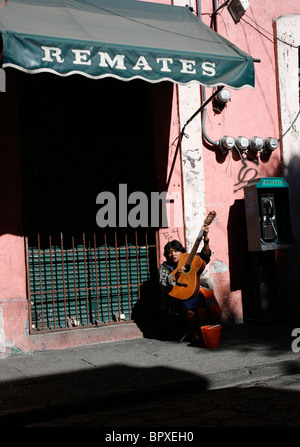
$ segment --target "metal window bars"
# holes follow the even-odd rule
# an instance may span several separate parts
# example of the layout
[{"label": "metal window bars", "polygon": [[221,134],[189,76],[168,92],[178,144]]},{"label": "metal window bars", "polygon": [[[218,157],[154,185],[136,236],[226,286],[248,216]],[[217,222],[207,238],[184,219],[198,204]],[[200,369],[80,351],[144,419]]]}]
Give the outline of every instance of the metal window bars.
[{"label": "metal window bars", "polygon": [[36,333],[123,323],[132,321],[132,313],[136,304],[141,298],[141,286],[150,280],[152,268],[158,266],[158,238],[157,234],[150,236],[143,234],[143,242],[139,242],[140,236],[136,232],[129,237],[125,233],[121,238],[116,233],[105,233],[99,236],[94,233],[88,236],[84,233],[79,237],[74,235],[66,237],[61,233],[57,239],[51,235],[45,237],[37,234],[35,238],[26,237],[25,243],[27,266],[27,284],[29,307],[30,334]]}]

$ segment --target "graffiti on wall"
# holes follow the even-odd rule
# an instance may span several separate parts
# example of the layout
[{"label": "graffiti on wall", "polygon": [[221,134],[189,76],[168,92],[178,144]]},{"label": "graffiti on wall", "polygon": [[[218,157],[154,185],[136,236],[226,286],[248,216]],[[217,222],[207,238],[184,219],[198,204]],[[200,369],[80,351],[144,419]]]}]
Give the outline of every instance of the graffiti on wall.
[{"label": "graffiti on wall", "polygon": [[238,182],[233,185],[235,186],[234,193],[235,193],[244,187],[247,183],[256,179],[258,175],[258,171],[255,166],[257,166],[258,168],[259,163],[258,159],[251,161],[247,159],[241,158],[242,164],[242,165],[238,173]]}]

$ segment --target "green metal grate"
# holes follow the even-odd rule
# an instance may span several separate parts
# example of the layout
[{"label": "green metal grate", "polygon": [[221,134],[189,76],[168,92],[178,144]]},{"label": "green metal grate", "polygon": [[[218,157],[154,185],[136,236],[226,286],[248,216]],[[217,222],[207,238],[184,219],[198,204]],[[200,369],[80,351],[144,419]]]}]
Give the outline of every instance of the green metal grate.
[{"label": "green metal grate", "polygon": [[47,244],[38,234],[35,244],[31,239],[27,238],[27,267],[29,296],[31,304],[32,332],[54,330],[65,328],[84,327],[123,321],[131,321],[134,307],[140,298],[140,286],[150,280],[150,258],[156,257],[156,244],[149,245],[146,234],[144,245],[139,245],[136,238],[135,243],[125,241],[122,245],[118,245],[116,235],[114,245],[109,244],[104,236],[104,243],[98,244],[95,235],[88,239],[84,234],[79,244],[72,236],[72,243],[65,246],[63,234],[59,244],[50,237]]}]

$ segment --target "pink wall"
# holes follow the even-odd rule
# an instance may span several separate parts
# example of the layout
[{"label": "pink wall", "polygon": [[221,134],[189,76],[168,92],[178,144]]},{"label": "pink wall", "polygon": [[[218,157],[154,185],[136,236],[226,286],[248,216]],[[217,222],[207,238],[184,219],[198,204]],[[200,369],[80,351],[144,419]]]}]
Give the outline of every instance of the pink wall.
[{"label": "pink wall", "polygon": [[[211,107],[207,109],[206,130],[209,137],[213,140],[217,140],[224,135],[236,137],[240,135],[248,137],[257,136],[264,138],[269,136],[280,137],[280,129],[278,105],[276,56],[272,21],[281,15],[294,14],[300,14],[300,4],[298,0],[265,2],[258,0],[251,0],[249,8],[240,23],[235,24],[225,7],[217,18],[217,28],[218,32],[254,58],[261,59],[260,63],[255,63],[255,90],[248,88],[237,91],[231,90],[231,101],[220,115],[215,115]],[[211,236],[213,251],[212,264],[215,268],[216,273],[211,274],[214,278],[216,286],[216,292],[222,304],[224,311],[224,317],[238,319],[242,317],[241,291],[231,291],[229,264],[228,239],[227,229],[230,207],[238,200],[244,197],[242,186],[254,177],[275,176],[282,176],[281,151],[280,146],[274,152],[268,162],[262,163],[260,159],[258,164],[245,160],[244,165],[238,156],[233,158],[230,153],[222,163],[216,161],[215,153],[204,149],[205,182],[206,204],[208,210],[215,209],[218,216],[217,224],[211,226]],[[201,5],[203,21],[209,25],[210,17],[206,14],[212,11],[212,0],[202,0]]]},{"label": "pink wall", "polygon": [[14,338],[20,336],[24,339],[28,317],[26,310],[26,296],[24,240],[22,236],[22,216],[20,170],[19,155],[18,124],[16,91],[13,77],[7,80],[7,92],[1,95],[0,116],[1,152],[0,193],[0,308],[0,355],[7,347],[15,349]]},{"label": "pink wall", "polygon": [[177,87],[170,83],[156,83],[152,89],[152,99],[154,122],[154,139],[156,166],[156,184],[158,192],[168,192],[167,199],[171,199],[172,202],[167,204],[168,222],[168,227],[159,230],[160,255],[159,260],[160,263],[164,261],[163,250],[164,245],[171,240],[175,239],[180,240],[182,244],[185,244],[185,238],[183,214],[182,191],[181,154],[178,142],[179,125],[178,120],[178,114]]},{"label": "pink wall", "polygon": [[[17,151],[18,143],[15,131],[16,127],[17,105],[13,86],[7,86],[7,93],[1,97],[0,117],[1,133],[1,171],[0,206],[1,216],[0,249],[0,354],[5,350],[21,350],[25,351],[58,348],[99,341],[99,332],[92,329],[83,331],[68,331],[47,335],[28,336],[28,314],[26,294],[24,243],[22,235],[22,218],[21,195],[19,157]],[[207,112],[206,131],[211,139],[217,140],[224,135],[251,137],[255,135],[263,137],[273,136],[278,137],[280,133],[277,84],[276,57],[272,21],[282,15],[300,14],[299,0],[264,2],[260,0],[250,0],[251,6],[241,22],[236,26],[225,7],[217,19],[218,32],[232,42],[255,58],[261,59],[261,64],[255,64],[256,74],[256,89],[252,90],[248,88],[237,91],[231,90],[231,101],[220,115],[215,115],[210,105]],[[239,157],[232,157],[231,152],[222,162],[215,152],[203,147],[206,205],[207,211],[213,210],[217,211],[217,220],[210,228],[210,236],[213,253],[211,264],[211,275],[214,279],[216,294],[223,308],[225,320],[238,320],[242,318],[241,290],[238,286],[233,289],[230,277],[230,267],[228,233],[231,207],[243,198],[243,185],[254,177],[282,175],[282,169],[280,147],[275,151],[268,162],[264,163],[259,159],[257,164],[245,160],[243,164]],[[174,90],[170,125],[168,163],[169,169],[173,162],[175,146],[172,144],[177,136],[179,129],[176,90],[174,85]],[[101,333],[102,340],[141,335],[137,329],[130,325],[105,328]],[[182,182],[179,156],[177,157],[168,192],[182,192]],[[175,234],[184,240],[184,222],[181,226],[174,226],[160,232],[161,246]],[[201,4],[202,20],[209,25],[213,0],[202,0]],[[158,3],[173,4],[172,0],[157,0]],[[208,88],[207,96],[211,93]]]},{"label": "pink wall", "polygon": [[[276,42],[274,36],[273,21],[282,15],[300,14],[300,4],[298,0],[265,2],[258,0],[251,0],[249,9],[239,23],[235,24],[226,7],[222,9],[217,17],[217,32],[223,36],[256,59],[260,59],[261,63],[255,63],[255,89],[246,88],[239,90],[231,90],[231,100],[221,114],[215,114],[210,103],[207,110],[206,131],[209,138],[215,141],[226,135],[234,137],[245,136],[249,139],[254,136],[265,138],[270,136],[278,138],[280,134],[279,103],[277,80]],[[215,290],[224,312],[224,320],[240,321],[243,317],[242,298],[238,280],[235,286],[231,281],[229,239],[233,237],[229,233],[239,229],[230,227],[230,214],[244,197],[243,185],[254,178],[278,176],[283,176],[281,147],[278,147],[267,161],[262,161],[259,157],[255,162],[245,159],[241,161],[239,154],[235,152],[224,157],[217,151],[215,152],[203,147],[206,207],[207,212],[214,209],[217,213],[217,219],[210,229],[211,243],[213,254],[210,266],[210,271],[215,283]],[[197,9],[199,2],[201,6],[202,20],[209,26],[212,12],[215,4],[222,5],[223,1],[204,0],[200,1],[193,0],[185,3]],[[243,252],[239,250],[239,242],[236,240],[234,257],[242,262]],[[174,4],[174,0],[152,0],[158,3]],[[206,97],[210,96],[212,90],[207,88]],[[239,236],[237,231],[235,240]]]}]

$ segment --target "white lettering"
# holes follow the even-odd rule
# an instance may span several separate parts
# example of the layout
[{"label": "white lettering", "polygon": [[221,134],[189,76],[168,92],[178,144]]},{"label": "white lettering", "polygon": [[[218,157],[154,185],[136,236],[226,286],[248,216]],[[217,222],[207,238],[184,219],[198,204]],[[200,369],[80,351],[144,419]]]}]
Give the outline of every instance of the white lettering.
[{"label": "white lettering", "polygon": [[[160,226],[164,228],[169,227],[167,226],[181,227],[182,224],[181,219],[182,202],[182,198],[179,192],[175,191],[171,193],[167,192],[151,192],[151,227],[158,227]],[[172,210],[170,209],[172,204]]]},{"label": "white lettering", "polygon": [[126,70],[126,67],[124,63],[125,56],[123,55],[116,55],[113,60],[111,58],[108,53],[103,52],[99,52],[100,60],[99,66],[104,67],[108,67],[108,65],[112,68],[115,66],[116,69],[119,69]]},{"label": "white lettering", "polygon": [[166,441],[177,442],[182,440],[188,442],[192,442],[193,440],[193,432],[160,432],[162,431],[155,432],[151,431],[149,434],[149,441],[152,442],[157,442],[161,441],[166,442]]},{"label": "white lettering", "polygon": [[119,184],[119,226],[122,227],[127,227],[127,184]]},{"label": "white lettering", "polygon": [[[179,191],[174,191],[171,193],[168,192],[167,199],[168,204],[167,211],[169,226],[180,227],[182,226],[182,197]],[[162,221],[162,225],[163,227],[163,223]]]},{"label": "white lettering", "polygon": [[300,351],[300,328],[294,328],[292,332],[292,337],[298,337],[293,340],[291,347],[294,353],[299,353]]},{"label": "white lettering", "polygon": [[73,64],[87,65],[91,65],[91,60],[88,60],[87,57],[90,56],[90,52],[89,50],[85,50],[74,49],[70,50],[75,54],[75,59],[73,62]]},{"label": "white lettering", "polygon": [[122,433],[124,434],[116,433],[114,430],[111,435],[110,433],[106,434],[105,439],[106,442],[130,442],[134,445],[138,442],[139,436],[139,434],[131,433]]},{"label": "white lettering", "polygon": [[152,69],[148,63],[145,57],[144,56],[140,56],[138,60],[133,68],[133,70],[139,70],[141,69],[151,71]]},{"label": "white lettering", "polygon": [[42,58],[43,61],[49,62],[53,62],[53,58],[51,57],[55,57],[57,61],[57,62],[62,63],[64,62],[64,59],[60,57],[62,51],[60,48],[54,47],[41,46],[42,50],[44,50],[45,54],[45,57]]},{"label": "white lettering", "polygon": [[157,58],[157,63],[163,62],[162,63],[161,73],[162,72],[171,72],[171,70],[168,66],[168,62],[169,63],[173,64],[173,59],[171,58]]},{"label": "white lettering", "polygon": [[[182,198],[179,191],[173,191],[172,193],[162,192],[151,192],[151,200],[149,205],[147,196],[144,192],[138,191],[132,192],[127,198],[127,184],[119,184],[119,195],[118,199],[112,192],[106,191],[99,193],[96,198],[96,203],[103,205],[98,211],[96,215],[96,222],[99,227],[103,228],[107,226],[115,227],[118,219],[118,227],[126,227],[128,225],[134,228],[140,226],[146,228],[149,224],[148,218],[150,210],[151,214],[150,221],[150,227],[164,227],[173,226],[178,228],[182,226]],[[128,205],[136,205],[130,209],[128,214]],[[118,200],[118,217],[116,206]]]},{"label": "white lettering", "polygon": [[208,76],[214,76],[216,74],[215,67],[215,63],[205,62],[203,63],[202,64],[202,70],[203,68],[202,74]]},{"label": "white lettering", "polygon": [[[107,52],[98,51],[99,59],[99,66],[105,68],[110,67],[117,70],[127,70],[125,63],[126,55],[118,54],[112,58]],[[74,56],[73,64],[78,65],[92,65],[95,61],[95,57],[91,57],[91,51],[87,49],[70,49]],[[44,52],[44,56],[41,60],[48,62],[55,62],[62,63],[66,60],[62,56],[62,49],[57,47],[45,46],[41,46],[41,48]],[[156,60],[157,67],[160,72],[172,73],[174,61],[172,57],[158,57]],[[181,66],[180,72],[184,74],[197,74],[196,60],[179,59]],[[150,64],[152,60],[149,63],[145,56],[139,56],[135,64],[131,69],[135,71],[151,71],[153,70]],[[202,74],[204,76],[216,76],[216,67],[215,63],[206,61],[201,64]]]},{"label": "white lettering", "polygon": [[180,59],[180,61],[182,64],[182,68],[181,73],[195,74],[196,73],[196,69],[194,68],[195,64],[195,61],[191,60],[184,60]]},{"label": "white lettering", "polygon": [[0,92],[6,92],[6,73],[5,73],[4,69],[0,68]]},{"label": "white lettering", "polygon": [[101,228],[105,228],[107,226],[112,227],[116,227],[116,198],[112,192],[105,191],[98,194],[96,200],[96,204],[102,204],[107,203],[96,213],[96,221],[97,225]]},{"label": "white lettering", "polygon": [[151,226],[154,227],[159,227],[160,225],[160,201],[162,201],[162,227],[167,227],[168,225],[167,215],[166,210],[167,206],[166,195],[167,197],[167,192],[152,192],[151,195]]},{"label": "white lettering", "polygon": [[128,222],[131,227],[135,228],[139,226],[144,227],[148,227],[148,199],[146,194],[137,190],[136,192],[131,193],[128,199],[128,204],[136,204],[138,200],[140,202],[132,209],[130,211],[128,215]]}]

